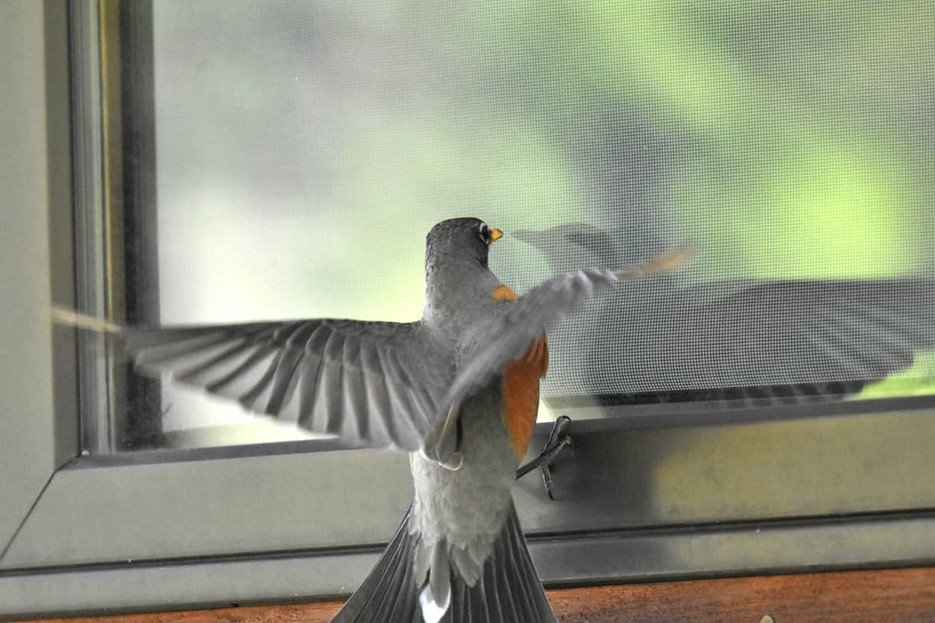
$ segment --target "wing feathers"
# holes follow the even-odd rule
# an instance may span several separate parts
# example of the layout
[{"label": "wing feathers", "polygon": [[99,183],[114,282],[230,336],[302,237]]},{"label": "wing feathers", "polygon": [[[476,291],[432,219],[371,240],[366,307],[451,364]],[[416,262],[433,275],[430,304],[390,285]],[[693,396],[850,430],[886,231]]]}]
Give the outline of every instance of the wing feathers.
[{"label": "wing feathers", "polygon": [[313,332],[305,344],[301,376],[298,387],[299,392],[297,421],[299,426],[307,429],[324,431],[324,427],[320,424],[316,429],[313,417],[320,377],[324,366],[323,355],[324,348],[327,343],[330,333],[320,324]]},{"label": "wing feathers", "polygon": [[380,439],[384,442],[378,445],[389,445],[401,447],[392,418],[387,415],[393,413],[386,386],[386,382],[382,374],[375,346],[369,343],[361,341],[359,353],[360,371],[365,388],[364,397],[366,404],[364,405],[365,413],[376,414],[369,422],[372,436],[374,440]]},{"label": "wing feathers", "polygon": [[465,397],[488,383],[516,358],[561,315],[570,311],[596,290],[617,281],[617,277],[609,270],[586,270],[560,275],[544,282],[519,299],[505,304],[504,311],[487,330],[489,337],[458,374],[445,399],[444,404],[459,403]]},{"label": "wing feathers", "polygon": [[433,422],[461,399],[489,383],[557,318],[597,290],[615,281],[667,269],[680,262],[670,259],[624,271],[590,270],[560,275],[541,284],[525,296],[505,306],[486,331],[490,337],[455,375],[455,345],[441,345],[427,337],[419,322],[409,324],[322,319],[299,321],[132,331],[126,337],[126,347],[143,371],[170,371],[181,381],[236,400],[251,410],[290,420],[311,431],[338,434],[352,442],[374,446],[396,446],[409,451],[417,450]]},{"label": "wing feathers", "polygon": [[302,350],[288,341],[280,353],[270,385],[270,391],[267,401],[257,404],[257,410],[263,414],[274,415],[278,413],[283,420],[295,418],[285,418],[285,406],[290,404],[297,388],[299,375],[297,371],[302,358]]},{"label": "wing feathers", "polygon": [[[150,346],[135,347],[128,344],[127,349],[141,348],[140,353],[136,358],[136,366],[143,368],[151,367],[155,369],[162,368],[176,369],[193,365],[197,362],[213,356],[229,348],[232,341],[240,341],[246,337],[232,336],[225,332],[212,332],[205,335],[201,335],[186,333],[178,335],[178,341],[168,341]],[[196,361],[190,361],[189,357],[195,357]]]},{"label": "wing feathers", "polygon": [[139,368],[146,373],[168,372],[185,384],[201,387],[213,394],[234,399],[252,411],[278,417],[312,431],[337,434],[356,444],[383,447],[390,446],[416,451],[451,379],[426,364],[427,358],[410,356],[424,348],[417,324],[318,319],[301,321],[129,331],[124,344]]},{"label": "wing feathers", "polygon": [[342,367],[344,408],[343,419],[346,426],[350,429],[357,429],[352,433],[341,435],[353,438],[355,434],[360,438],[379,440],[383,446],[387,441],[382,434],[379,438],[371,436],[371,427],[369,426],[367,397],[368,391],[366,380],[360,359],[360,340],[354,337],[347,337],[343,352],[343,363]]},{"label": "wing feathers", "polygon": [[341,422],[343,418],[342,405],[342,371],[340,353],[344,343],[344,336],[332,331],[325,346],[321,361],[316,389],[316,397],[312,413],[313,430],[322,430],[327,433],[336,434],[341,433]]},{"label": "wing feathers", "polygon": [[[389,400],[393,408],[393,414],[402,414],[394,419],[394,425],[399,428],[400,446],[405,447],[410,447],[414,442],[417,449],[422,441],[422,425],[418,415],[417,407],[406,387],[405,377],[401,373],[388,352],[383,349],[375,348],[383,375]],[[413,432],[417,438],[413,440]]]}]

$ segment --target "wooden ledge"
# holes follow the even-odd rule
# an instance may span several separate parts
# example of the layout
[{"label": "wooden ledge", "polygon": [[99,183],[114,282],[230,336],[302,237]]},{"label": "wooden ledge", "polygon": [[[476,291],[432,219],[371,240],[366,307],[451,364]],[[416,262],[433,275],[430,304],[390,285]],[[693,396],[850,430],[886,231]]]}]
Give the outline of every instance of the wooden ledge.
[{"label": "wooden ledge", "polygon": [[[723,622],[727,623],[872,622],[935,622],[935,568],[904,569],[735,578],[606,586],[551,590],[548,594],[559,619],[565,623],[681,623]],[[315,603],[99,617],[45,620],[47,623],[326,623],[341,605],[337,601]]]}]

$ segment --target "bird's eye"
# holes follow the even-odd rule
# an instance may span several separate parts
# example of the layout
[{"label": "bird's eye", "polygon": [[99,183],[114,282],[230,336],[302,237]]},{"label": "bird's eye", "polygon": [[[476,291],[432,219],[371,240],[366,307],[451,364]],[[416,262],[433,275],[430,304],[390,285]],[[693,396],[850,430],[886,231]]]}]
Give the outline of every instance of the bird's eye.
[{"label": "bird's eye", "polygon": [[480,239],[484,241],[484,244],[490,244],[490,229],[491,228],[487,227],[487,223],[481,223],[478,229],[478,234],[480,235]]},{"label": "bird's eye", "polygon": [[490,229],[486,223],[481,223],[479,227],[479,235],[481,239],[484,243],[489,245],[491,241]]}]

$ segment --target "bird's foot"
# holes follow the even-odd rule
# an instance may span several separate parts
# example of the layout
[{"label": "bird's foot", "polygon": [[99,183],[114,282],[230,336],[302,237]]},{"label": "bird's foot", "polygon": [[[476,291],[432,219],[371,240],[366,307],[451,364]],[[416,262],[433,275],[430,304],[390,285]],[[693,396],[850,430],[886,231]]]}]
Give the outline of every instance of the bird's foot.
[{"label": "bird's foot", "polygon": [[516,472],[516,478],[518,479],[538,468],[542,475],[544,487],[550,499],[554,500],[552,489],[551,464],[564,447],[573,445],[572,438],[566,433],[571,423],[571,418],[563,415],[558,418],[553,426],[545,446],[538,456],[518,468]]}]

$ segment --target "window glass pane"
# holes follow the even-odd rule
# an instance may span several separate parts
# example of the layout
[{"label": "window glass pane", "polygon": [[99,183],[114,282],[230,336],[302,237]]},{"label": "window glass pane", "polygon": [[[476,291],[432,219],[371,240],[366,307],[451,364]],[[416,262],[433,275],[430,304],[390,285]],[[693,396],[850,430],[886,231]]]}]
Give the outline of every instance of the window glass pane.
[{"label": "window glass pane", "polygon": [[[625,286],[553,329],[543,414],[612,415],[665,403],[665,410],[935,392],[933,276],[935,171],[935,49],[931,44],[935,12],[927,3],[638,2],[508,3],[459,2],[425,7],[414,3],[268,2],[161,0],[153,5],[156,215],[159,314],[163,324],[327,316],[405,321],[418,318],[422,308],[424,236],[437,220],[476,215],[507,234],[491,251],[492,269],[519,293],[556,271],[637,263],[676,245],[695,241],[701,254],[679,273]],[[199,445],[293,438],[300,433],[253,420],[234,407],[187,390],[164,386],[159,410],[169,445]],[[250,421],[239,433],[199,429]]]}]

